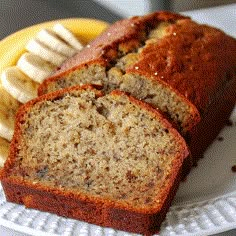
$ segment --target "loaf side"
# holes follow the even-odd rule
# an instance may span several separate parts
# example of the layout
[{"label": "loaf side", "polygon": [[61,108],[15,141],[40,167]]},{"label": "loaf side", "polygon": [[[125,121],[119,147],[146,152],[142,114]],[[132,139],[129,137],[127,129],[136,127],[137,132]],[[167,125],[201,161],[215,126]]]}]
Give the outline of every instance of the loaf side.
[{"label": "loaf side", "polygon": [[[45,93],[78,84],[92,83],[102,85],[104,94],[116,89],[124,91],[160,109],[185,138],[191,148],[195,162],[216,137],[228,119],[235,105],[236,97],[235,88],[236,68],[236,40],[218,29],[205,25],[199,24],[184,16],[165,12],[158,12],[145,16],[128,19],[118,22],[91,43],[87,49],[81,52],[74,58],[66,62],[61,69],[49,78],[40,86],[39,94]],[[99,56],[92,56],[95,50],[100,52]]]},{"label": "loaf side", "polygon": [[[96,89],[74,87],[42,96],[28,103],[21,108],[17,116],[16,128],[10,152],[10,156],[6,163],[1,176],[2,182],[6,189],[17,189],[21,186],[26,188],[28,192],[23,191],[21,199],[12,197],[15,193],[6,191],[9,200],[20,202],[30,206],[31,199],[39,195],[43,194],[50,199],[51,195],[55,194],[70,201],[81,201],[87,204],[98,205],[99,209],[124,212],[120,215],[130,215],[129,220],[132,224],[134,214],[141,214],[141,218],[151,222],[155,225],[143,225],[140,233],[147,232],[148,228],[160,226],[161,221],[153,222],[153,217],[164,216],[170,203],[166,204],[169,194],[173,197],[170,191],[177,188],[183,163],[188,154],[188,149],[182,137],[160,113],[145,103],[118,91],[114,91],[110,94],[103,96]],[[96,221],[87,219],[87,221],[106,226],[114,227],[109,216],[103,216]],[[70,217],[82,219],[75,211]],[[58,208],[62,202],[57,200]],[[39,204],[36,208],[41,209]]]},{"label": "loaf side", "polygon": [[198,24],[187,18],[175,14],[163,13],[155,13],[142,17],[137,17],[115,23],[103,34],[92,42],[87,48],[65,63],[52,77],[47,79],[41,86],[39,90],[39,94],[46,93],[77,84],[83,84],[90,83],[99,84],[104,86],[104,91],[108,92],[114,89],[118,89],[129,92],[134,96],[152,104],[160,109],[167,114],[183,134],[187,133],[193,127],[200,121],[200,115],[203,116],[208,110],[211,103],[219,97],[219,93],[234,77],[235,73],[236,55],[236,41],[219,30],[205,25]]}]

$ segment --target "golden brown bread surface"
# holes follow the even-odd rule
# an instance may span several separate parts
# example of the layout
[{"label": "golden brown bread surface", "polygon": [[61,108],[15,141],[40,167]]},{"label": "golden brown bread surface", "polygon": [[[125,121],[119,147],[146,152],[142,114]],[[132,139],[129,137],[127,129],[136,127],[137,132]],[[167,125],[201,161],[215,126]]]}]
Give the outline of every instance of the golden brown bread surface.
[{"label": "golden brown bread surface", "polygon": [[[223,126],[234,106],[236,98],[236,40],[219,30],[212,27],[195,23],[190,18],[167,12],[157,12],[149,15],[122,20],[113,25],[91,43],[88,47],[66,62],[49,78],[39,87],[39,94],[45,93],[78,84],[90,83],[104,85],[103,91],[108,92],[116,88],[130,93],[134,96],[147,102],[158,108],[167,115],[186,139],[197,159],[216,136]],[[210,134],[207,138],[204,133]],[[217,128],[213,123],[217,123]]]},{"label": "golden brown bread surface", "polygon": [[143,74],[150,78],[156,79],[165,82],[171,87],[175,89],[193,103],[199,110],[204,112],[207,108],[211,100],[215,98],[215,94],[235,73],[235,68],[236,58],[235,54],[236,48],[236,41],[232,38],[221,31],[212,27],[195,23],[190,19],[180,15],[164,12],[159,12],[141,17],[136,17],[118,22],[113,25],[105,32],[91,43],[88,47],[64,63],[58,71],[56,71],[52,78],[60,78],[81,67],[95,63],[105,65],[107,70],[116,61],[133,51],[138,54],[136,60],[125,68],[126,73],[131,73]]},{"label": "golden brown bread surface", "polygon": [[[16,126],[13,140],[11,144],[10,155],[1,174],[1,181],[8,200],[24,204],[28,206],[83,220],[104,226],[114,227],[119,229],[146,234],[150,234],[155,232],[163,219],[178,186],[182,163],[188,155],[188,150],[184,140],[171,125],[157,110],[142,102],[119,91],[114,91],[110,94],[103,96],[101,92],[91,87],[75,87],[42,96],[21,107],[17,115]],[[73,211],[67,211],[73,207]],[[90,211],[90,207],[95,208]],[[99,215],[94,213],[99,211]]]}]

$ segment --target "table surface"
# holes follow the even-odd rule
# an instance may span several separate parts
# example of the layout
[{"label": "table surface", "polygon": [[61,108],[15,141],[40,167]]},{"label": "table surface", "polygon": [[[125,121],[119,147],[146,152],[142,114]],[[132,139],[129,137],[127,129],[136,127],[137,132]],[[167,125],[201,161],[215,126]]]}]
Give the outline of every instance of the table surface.
[{"label": "table surface", "polygon": [[[236,4],[229,4],[231,5],[227,5],[211,8],[197,10],[185,12],[183,12],[183,14],[190,16],[195,20],[199,22],[204,23],[223,29],[228,34],[234,37],[236,37]],[[20,233],[2,226],[0,226],[0,235],[3,236],[29,236],[26,234]],[[233,230],[214,235],[216,236],[231,236],[236,235],[236,229],[234,230]],[[114,16],[114,19],[118,17]]]}]

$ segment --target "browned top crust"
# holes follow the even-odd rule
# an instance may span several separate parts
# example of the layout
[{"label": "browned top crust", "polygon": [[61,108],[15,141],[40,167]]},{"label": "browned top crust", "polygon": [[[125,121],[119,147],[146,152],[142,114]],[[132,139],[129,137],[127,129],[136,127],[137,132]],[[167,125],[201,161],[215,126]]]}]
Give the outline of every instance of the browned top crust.
[{"label": "browned top crust", "polygon": [[220,30],[204,25],[200,25],[188,19],[180,20],[173,24],[168,29],[168,36],[156,43],[150,44],[144,48],[139,57],[139,61],[126,71],[129,73],[137,72],[148,77],[156,78],[165,82],[183,95],[197,107],[201,113],[206,112],[208,105],[215,99],[217,99],[221,90],[234,76],[236,72],[236,40],[226,35]]},{"label": "browned top crust", "polygon": [[145,40],[146,34],[161,22],[166,21],[173,23],[167,28],[168,32],[166,36],[153,43],[146,44],[143,49],[139,53],[139,58],[138,62],[126,70],[126,73],[134,73],[144,75],[148,78],[161,81],[184,96],[197,107],[201,114],[207,112],[209,104],[220,96],[221,90],[235,75],[236,67],[236,40],[217,29],[204,25],[197,24],[187,17],[172,13],[166,12],[156,12],[145,16],[132,18],[119,21],[108,28],[103,34],[98,37],[87,47],[79,53],[65,62],[57,71],[39,87],[42,88],[51,82],[68,74],[73,71],[90,64],[100,64],[108,68],[115,58],[119,57],[120,49],[125,43],[125,50],[131,51],[141,46]]},{"label": "browned top crust", "polygon": [[102,64],[105,66],[109,64],[116,55],[117,57],[116,51],[119,45],[120,44],[130,42],[130,47],[134,46],[141,41],[145,39],[144,33],[159,23],[163,21],[169,21],[171,22],[180,19],[186,19],[187,17],[163,11],[164,12],[157,12],[144,16],[139,16],[133,17],[129,19],[125,19],[118,21],[112,25],[103,33],[83,49],[81,53],[76,54],[76,55],[65,62],[62,65],[55,73],[52,77],[62,76],[68,72],[78,68],[78,66],[86,64],[94,63],[94,62]]}]

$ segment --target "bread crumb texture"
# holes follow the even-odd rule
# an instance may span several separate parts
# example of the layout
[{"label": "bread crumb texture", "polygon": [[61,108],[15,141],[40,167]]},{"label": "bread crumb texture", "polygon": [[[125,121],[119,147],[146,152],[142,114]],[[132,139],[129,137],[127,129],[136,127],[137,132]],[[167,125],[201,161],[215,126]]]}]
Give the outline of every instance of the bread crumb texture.
[{"label": "bread crumb texture", "polygon": [[100,84],[104,86],[103,92],[108,93],[115,88],[130,93],[134,96],[145,101],[162,110],[171,120],[184,136],[200,121],[200,116],[204,117],[223,89],[232,82],[236,70],[233,66],[236,62],[236,47],[235,40],[216,28],[194,22],[190,18],[167,12],[156,12],[149,15],[122,20],[112,25],[102,34],[90,43],[90,47],[86,48],[62,64],[61,68],[57,71],[40,86],[39,93],[45,93],[78,84]]},{"label": "bread crumb texture", "polygon": [[[159,108],[169,116],[181,133],[186,133],[198,120],[198,113],[195,107],[182,96],[170,87],[161,82],[166,69],[168,70],[173,63],[177,63],[172,59],[177,55],[173,55],[172,48],[165,50],[166,58],[163,57],[163,51],[161,47],[153,49],[159,59],[155,58],[153,62],[148,58],[151,56],[149,49],[152,45],[161,44],[163,38],[174,37],[171,28],[176,21],[171,20],[167,21],[157,21],[145,28],[143,25],[137,33],[138,22],[134,23],[132,28],[128,21],[120,24],[128,24],[127,34],[131,36],[126,41],[122,38],[118,40],[118,36],[114,36],[116,32],[113,25],[109,32],[97,39],[87,48],[80,53],[74,58],[69,59],[64,67],[71,64],[79,65],[77,69],[69,70],[58,79],[47,82],[41,86],[41,92],[46,93],[76,85],[89,84],[98,84],[103,86],[103,92],[108,93],[116,88],[130,93],[134,96],[147,102]],[[144,68],[144,71],[150,70],[150,73],[146,75],[140,72],[140,68],[147,66],[151,68]],[[110,41],[103,38],[109,34],[111,37]],[[138,34],[135,39],[131,31],[134,30],[134,34]],[[84,63],[84,59],[88,61],[88,63]],[[119,29],[125,31],[124,29]],[[96,52],[91,52],[93,50]]]},{"label": "bread crumb texture", "polygon": [[144,207],[156,205],[163,186],[170,183],[170,174],[174,160],[183,150],[183,143],[170,131],[170,127],[164,123],[151,112],[145,109],[141,109],[138,105],[130,101],[126,95],[119,96],[112,94],[96,98],[94,92],[90,91],[82,92],[74,91],[56,99],[38,102],[25,113],[21,127],[21,138],[18,144],[17,158],[14,166],[11,171],[11,175],[17,176],[35,183],[39,182],[50,187],[59,187],[69,190],[103,197],[117,201],[127,202],[135,206]]}]

